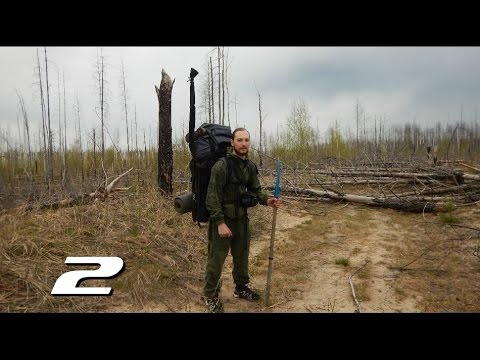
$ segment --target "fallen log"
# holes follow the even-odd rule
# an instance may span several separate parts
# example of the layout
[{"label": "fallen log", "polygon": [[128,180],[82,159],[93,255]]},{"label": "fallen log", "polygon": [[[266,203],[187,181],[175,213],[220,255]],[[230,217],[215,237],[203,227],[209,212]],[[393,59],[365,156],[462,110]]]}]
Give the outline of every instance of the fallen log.
[{"label": "fallen log", "polygon": [[318,171],[317,174],[336,176],[363,177],[376,177],[399,178],[406,178],[429,179],[443,180],[456,179],[460,183],[464,182],[460,179],[480,180],[480,175],[465,174],[461,171],[457,170],[452,172],[441,171],[432,173],[419,173],[397,172],[391,172],[368,170],[362,171]]},{"label": "fallen log", "polygon": [[99,201],[104,201],[112,192],[121,191],[125,191],[129,189],[129,187],[116,188],[114,187],[118,182],[122,178],[132,171],[133,167],[128,170],[114,179],[107,185],[102,185],[94,191],[92,192],[52,202],[39,204],[28,204],[17,208],[17,210],[30,211],[34,210],[51,209],[56,209],[64,207],[87,204]]},{"label": "fallen log", "polygon": [[480,184],[476,185],[470,184],[464,184],[462,185],[443,188],[431,189],[426,189],[417,191],[413,191],[401,193],[397,193],[396,196],[399,197],[416,196],[435,195],[453,193],[453,194],[458,193],[468,194],[469,191],[475,193],[480,192]]},{"label": "fallen log", "polygon": [[[279,189],[281,193],[293,193],[297,195],[308,195],[331,199],[364,204],[369,205],[409,212],[421,213],[426,212],[443,212],[443,204],[438,204],[434,202],[393,198],[381,198],[358,195],[350,194],[342,194],[326,190],[318,190],[283,186]],[[273,190],[273,186],[267,186],[266,190]]]}]

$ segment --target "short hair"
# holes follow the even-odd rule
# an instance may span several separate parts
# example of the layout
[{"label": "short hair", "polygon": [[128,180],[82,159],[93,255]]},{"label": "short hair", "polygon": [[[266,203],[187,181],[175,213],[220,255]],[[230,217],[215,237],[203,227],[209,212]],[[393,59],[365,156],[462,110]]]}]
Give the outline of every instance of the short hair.
[{"label": "short hair", "polygon": [[250,134],[248,130],[244,128],[240,127],[241,128],[237,128],[232,132],[231,139],[234,140],[235,136],[235,134],[239,131],[246,131],[249,135],[250,138]]}]

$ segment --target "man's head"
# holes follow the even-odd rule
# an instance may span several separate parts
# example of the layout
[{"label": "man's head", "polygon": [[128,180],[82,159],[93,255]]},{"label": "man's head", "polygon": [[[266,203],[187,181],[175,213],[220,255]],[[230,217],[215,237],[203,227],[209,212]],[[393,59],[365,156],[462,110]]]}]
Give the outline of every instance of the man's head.
[{"label": "man's head", "polygon": [[233,131],[231,138],[231,145],[233,149],[234,153],[243,158],[247,156],[250,146],[250,133],[244,128],[238,128]]}]

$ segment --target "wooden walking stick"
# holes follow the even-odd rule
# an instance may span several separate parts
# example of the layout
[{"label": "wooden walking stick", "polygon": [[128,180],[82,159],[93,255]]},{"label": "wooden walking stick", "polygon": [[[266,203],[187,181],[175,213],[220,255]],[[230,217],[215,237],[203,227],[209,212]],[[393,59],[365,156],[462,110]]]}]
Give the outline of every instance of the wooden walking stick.
[{"label": "wooden walking stick", "polygon": [[[265,296],[265,306],[269,306],[269,297],[270,293],[271,281],[273,262],[274,243],[275,235],[276,222],[277,212],[277,206],[273,210],[273,215],[272,226],[270,246],[269,257],[269,263],[267,276],[267,280]],[[280,160],[277,160],[277,174],[275,188],[274,193],[274,197],[278,199],[279,195],[280,175]]]}]

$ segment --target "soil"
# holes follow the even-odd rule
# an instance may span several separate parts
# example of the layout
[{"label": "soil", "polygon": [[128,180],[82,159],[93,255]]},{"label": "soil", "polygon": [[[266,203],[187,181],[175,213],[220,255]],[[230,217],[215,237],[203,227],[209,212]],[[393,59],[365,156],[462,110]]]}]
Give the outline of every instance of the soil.
[{"label": "soil", "polygon": [[[480,264],[478,252],[479,232],[463,228],[479,223],[480,211],[479,204],[459,209],[455,213],[462,225],[455,227],[446,224],[435,214],[404,213],[394,210],[351,204],[337,204],[300,206],[296,204],[285,205],[278,210],[274,246],[274,259],[272,263],[272,282],[269,305],[265,306],[265,293],[271,232],[267,229],[256,234],[252,239],[250,269],[252,276],[252,284],[262,295],[259,303],[233,298],[232,257],[227,258],[223,272],[221,297],[226,312],[327,313],[397,313],[479,311],[480,305],[478,290]],[[200,299],[194,299],[184,307],[183,312],[206,312],[205,307]],[[166,311],[157,305],[145,311]]]}]

